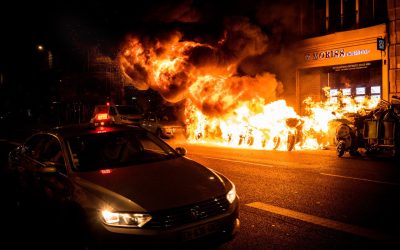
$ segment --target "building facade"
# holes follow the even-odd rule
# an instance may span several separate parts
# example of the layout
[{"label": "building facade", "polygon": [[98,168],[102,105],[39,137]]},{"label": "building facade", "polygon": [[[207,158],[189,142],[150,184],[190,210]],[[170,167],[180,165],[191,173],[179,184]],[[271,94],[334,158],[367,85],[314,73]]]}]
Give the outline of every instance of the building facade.
[{"label": "building facade", "polygon": [[[296,105],[300,113],[304,113],[304,105],[301,101],[309,97],[316,101],[325,101],[327,97],[324,89],[328,86],[330,98],[334,101],[339,91],[344,95],[353,96],[356,101],[362,101],[367,97],[391,100],[392,95],[399,94],[400,90],[400,63],[400,36],[396,36],[400,30],[400,2],[395,0],[382,1],[372,0],[339,0],[309,1],[305,0],[301,3],[306,7],[302,8],[301,21],[301,32],[304,39],[297,44],[299,62],[296,71]],[[307,15],[311,7],[319,16]]]},{"label": "building facade", "polygon": [[[302,101],[308,97],[312,97],[314,101],[322,101],[326,96],[323,88],[330,87],[329,95],[334,102],[340,89],[344,95],[354,96],[357,101],[363,101],[366,96],[370,96],[374,98],[382,98],[387,100],[389,92],[388,81],[388,49],[385,45],[387,36],[385,24],[348,31],[339,32],[323,36],[303,40],[300,44],[300,50],[302,54],[302,59],[296,72],[296,99],[300,109],[302,112]],[[378,48],[378,43],[383,41],[382,47]]]}]

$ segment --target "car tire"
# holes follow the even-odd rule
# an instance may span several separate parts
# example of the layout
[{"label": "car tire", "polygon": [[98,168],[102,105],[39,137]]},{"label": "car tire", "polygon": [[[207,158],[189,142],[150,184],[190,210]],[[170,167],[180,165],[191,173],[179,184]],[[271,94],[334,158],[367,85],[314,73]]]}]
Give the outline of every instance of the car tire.
[{"label": "car tire", "polygon": [[337,154],[338,157],[342,157],[344,155],[345,151],[345,142],[341,140],[337,145],[337,150],[336,148]]}]

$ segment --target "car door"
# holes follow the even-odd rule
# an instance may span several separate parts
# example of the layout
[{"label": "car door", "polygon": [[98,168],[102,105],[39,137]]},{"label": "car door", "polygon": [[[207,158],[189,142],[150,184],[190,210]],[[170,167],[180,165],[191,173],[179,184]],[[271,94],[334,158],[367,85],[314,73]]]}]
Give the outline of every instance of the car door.
[{"label": "car door", "polygon": [[[69,185],[67,180],[66,157],[65,153],[60,142],[55,136],[48,134],[39,134],[30,138],[25,144],[25,149],[18,168],[19,176],[22,178],[20,182],[27,201],[31,203],[30,205],[39,205],[45,207],[49,207],[55,205],[61,201],[70,193],[68,189]],[[52,169],[52,167],[58,170],[56,171],[47,171]]]},{"label": "car door", "polygon": [[141,127],[147,130],[149,130],[149,124],[150,114],[146,114],[140,124]]},{"label": "car door", "polygon": [[71,191],[70,185],[68,180],[66,160],[68,157],[66,150],[63,150],[62,144],[60,140],[55,136],[51,136],[46,142],[40,156],[40,162],[46,167],[53,167],[57,170],[55,172],[43,173],[40,174],[40,189],[48,202],[50,202],[54,205],[58,205],[64,202],[68,198]]},{"label": "car door", "polygon": [[113,123],[119,124],[121,123],[121,119],[119,115],[118,114],[117,110],[114,106],[110,106],[109,109],[109,115],[113,118],[111,118],[113,121]]},{"label": "car door", "polygon": [[157,118],[156,114],[150,114],[147,122],[147,128],[150,132],[155,133],[157,132],[158,126]]},{"label": "car door", "polygon": [[39,178],[37,174],[37,170],[42,166],[39,160],[41,152],[44,148],[45,143],[50,138],[45,134],[36,134],[26,140],[26,142],[19,148],[17,153],[13,160],[14,169],[16,169],[18,177],[18,185],[19,193],[24,202],[31,203],[40,198],[38,190],[38,186]]}]

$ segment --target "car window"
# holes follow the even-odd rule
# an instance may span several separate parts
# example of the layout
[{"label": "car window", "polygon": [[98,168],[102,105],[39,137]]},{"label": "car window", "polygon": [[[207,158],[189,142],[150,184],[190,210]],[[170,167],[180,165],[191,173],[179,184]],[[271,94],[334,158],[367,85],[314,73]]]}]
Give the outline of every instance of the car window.
[{"label": "car window", "polygon": [[134,106],[117,106],[117,108],[120,114],[126,115],[131,114],[140,114],[142,113],[138,107]]},{"label": "car window", "polygon": [[178,117],[175,114],[166,112],[166,113],[159,114],[160,120],[163,121],[178,121]]},{"label": "car window", "polygon": [[59,171],[63,173],[66,173],[65,161],[61,145],[59,141],[56,137],[52,136],[49,136],[49,138],[44,145],[44,147],[40,154],[39,159],[42,162],[51,162],[55,163]]},{"label": "car window", "polygon": [[173,157],[178,157],[175,151],[162,141],[148,133],[140,132],[121,131],[115,132],[93,134],[85,135],[68,139],[67,142],[71,151],[75,170],[80,171],[90,171],[104,169],[127,166],[149,162],[161,161]]},{"label": "car window", "polygon": [[110,115],[114,115],[112,116],[117,115],[117,111],[116,111],[115,107],[110,107]]},{"label": "car window", "polygon": [[30,156],[34,159],[36,160],[40,160],[40,157],[41,153],[43,150],[46,142],[49,138],[47,135],[43,134],[39,134],[31,137],[24,143],[24,149],[26,154]]},{"label": "car window", "polygon": [[57,163],[62,164],[66,164],[64,163],[64,159],[63,157],[60,142],[55,137],[51,136],[49,140],[47,140],[47,141],[42,152],[41,151],[41,156],[40,156],[42,161],[48,161]]},{"label": "car window", "polygon": [[152,153],[155,157],[156,155],[159,157],[167,156],[173,153],[172,151],[167,148],[163,148],[162,146],[164,146],[157,143],[158,140],[152,140],[150,137],[146,136],[140,135],[137,137],[141,144],[145,153],[151,155]]},{"label": "car window", "polygon": [[94,112],[94,114],[101,113],[108,113],[108,107],[106,106],[96,106]]},{"label": "car window", "polygon": [[156,115],[150,115],[149,117],[149,121],[154,122],[156,121]]},{"label": "car window", "polygon": [[[34,159],[40,162],[53,162],[59,164],[59,166],[65,166],[64,156],[63,155],[61,145],[58,139],[54,136],[47,134],[39,134],[33,136],[26,141],[24,145],[25,145],[26,154],[30,155]],[[59,169],[63,172],[66,172],[64,167],[63,169]]]}]

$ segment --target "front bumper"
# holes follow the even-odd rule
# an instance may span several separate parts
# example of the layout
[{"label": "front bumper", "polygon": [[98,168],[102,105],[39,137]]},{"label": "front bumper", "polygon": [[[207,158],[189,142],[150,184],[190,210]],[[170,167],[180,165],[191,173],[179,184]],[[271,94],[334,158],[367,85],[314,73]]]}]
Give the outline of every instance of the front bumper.
[{"label": "front bumper", "polygon": [[239,205],[237,199],[227,212],[223,214],[195,222],[171,228],[163,229],[130,228],[116,227],[109,226],[102,224],[100,229],[95,234],[95,240],[102,245],[108,245],[113,246],[118,245],[127,246],[153,246],[155,247],[160,246],[190,244],[195,241],[206,239],[217,239],[230,238],[237,233],[240,227],[239,214]]}]

